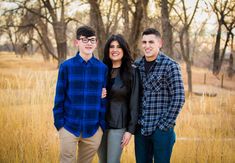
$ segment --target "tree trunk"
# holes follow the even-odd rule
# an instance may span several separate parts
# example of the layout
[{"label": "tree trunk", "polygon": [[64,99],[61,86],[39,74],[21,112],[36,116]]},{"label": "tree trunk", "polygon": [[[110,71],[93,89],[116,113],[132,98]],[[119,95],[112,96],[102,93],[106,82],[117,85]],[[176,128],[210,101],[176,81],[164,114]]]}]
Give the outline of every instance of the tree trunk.
[{"label": "tree trunk", "polygon": [[167,0],[161,0],[161,14],[162,30],[163,46],[162,51],[166,53],[165,54],[169,56],[170,57],[174,56],[173,55],[173,40],[172,27],[170,23],[169,15],[168,2]]},{"label": "tree trunk", "polygon": [[232,52],[230,54],[229,62],[228,73],[228,77],[231,78],[233,77],[234,69],[233,71],[233,66],[234,60]]},{"label": "tree trunk", "polygon": [[98,56],[101,60],[103,57],[103,50],[107,36],[105,32],[104,24],[102,18],[100,9],[97,0],[88,0],[88,1],[90,5],[90,25],[94,28],[95,28],[97,33],[96,33],[98,41],[98,48],[97,46],[98,52]]},{"label": "tree trunk", "polygon": [[213,61],[213,74],[216,75],[219,73],[219,69],[220,57],[220,47],[221,33],[221,29],[222,23],[219,22],[219,25],[216,37],[216,41],[213,56],[214,54]]},{"label": "tree trunk", "polygon": [[[60,63],[67,59],[67,44],[66,35],[67,25],[64,18],[65,7],[64,0],[57,1],[43,0],[42,2],[47,9],[52,19],[52,24],[56,42],[57,47],[58,61],[58,65],[59,67]],[[51,3],[52,1],[54,4],[54,8],[53,5]],[[60,12],[58,11],[58,10],[60,7]],[[60,15],[60,16],[57,15],[60,13]],[[59,8],[56,7],[60,6]],[[57,19],[60,18],[60,20]],[[57,3],[59,4],[56,4]],[[57,5],[59,6],[56,6]]]},{"label": "tree trunk", "polygon": [[234,51],[233,46],[234,36],[232,33],[231,38],[231,51],[229,61],[228,74],[229,78],[232,78],[235,71],[234,56]]},{"label": "tree trunk", "polygon": [[122,13],[123,17],[125,26],[123,33],[126,35],[124,35],[125,39],[127,39],[131,36],[129,36],[130,32],[130,28],[129,24],[130,24],[129,16],[129,12],[127,11],[129,11],[129,7],[128,0],[124,0],[122,1],[123,5]]},{"label": "tree trunk", "polygon": [[[185,26],[182,30],[180,34],[180,46],[182,55],[184,60],[186,64],[187,75],[188,79],[188,92],[191,93],[192,93],[193,89],[192,91],[192,73],[191,69],[192,63],[192,58],[190,52],[190,46],[189,31],[188,32],[189,28],[188,26]],[[185,41],[185,45],[184,43]]]},{"label": "tree trunk", "polygon": [[129,36],[130,36],[128,40],[129,46],[130,44],[130,49],[132,53],[133,57],[133,59],[136,59],[140,53],[140,51],[138,47],[138,44],[142,29],[143,25],[142,23],[143,17],[144,16],[143,13],[145,9],[143,8],[147,6],[148,5],[144,5],[143,0],[137,0],[137,2],[135,4],[135,10],[132,21],[131,32]]},{"label": "tree trunk", "polygon": [[192,93],[192,89],[193,91],[192,86],[192,75],[191,66],[191,62],[186,62],[186,66],[188,81],[188,92],[191,93]]},{"label": "tree trunk", "polygon": [[65,30],[66,32],[66,24],[63,22],[55,22],[53,25],[54,32],[56,41],[58,57],[59,61],[58,59],[58,67],[62,61],[66,60],[67,56],[67,44]]},{"label": "tree trunk", "polygon": [[230,32],[227,32],[227,36],[224,47],[222,51],[221,56],[219,59],[218,72],[219,73],[221,69],[225,54],[228,44],[230,37]]},{"label": "tree trunk", "polygon": [[54,48],[51,41],[48,36],[49,36],[48,31],[47,23],[46,25],[40,18],[38,23],[40,30],[40,34],[41,40],[43,44],[43,48],[41,48],[43,52],[43,57],[45,61],[49,61],[50,57],[49,58],[49,54],[51,54],[53,58],[57,59],[58,61],[58,57],[56,58],[54,57],[56,56],[54,50]]},{"label": "tree trunk", "polygon": [[189,34],[190,26],[194,17],[199,1],[200,0],[197,0],[193,13],[190,19],[188,15],[187,16],[185,2],[184,0],[181,0],[183,7],[183,12],[184,18],[181,17],[181,15],[177,15],[180,17],[183,24],[183,27],[180,32],[180,46],[183,58],[186,64],[186,67],[188,79],[188,90],[191,95],[192,91],[192,73],[191,69],[192,63],[192,55],[190,51],[190,36]]},{"label": "tree trunk", "polygon": [[190,44],[189,33],[189,29],[187,26],[185,34],[186,39],[185,37],[186,41],[186,54],[188,59],[186,63],[187,63],[187,67],[188,83],[188,89],[190,93],[193,91],[192,86],[192,73],[191,68],[192,62],[192,58],[190,50]]},{"label": "tree trunk", "polygon": [[235,61],[234,63],[235,56],[234,45],[233,47],[234,43],[234,36],[232,33],[231,46],[231,56],[233,59],[231,65],[232,72],[231,77],[234,75],[235,71]]},{"label": "tree trunk", "polygon": [[67,44],[68,43],[64,42],[59,43],[61,42],[57,42],[57,48],[59,60],[58,65],[59,67],[60,63],[62,63],[65,59],[66,61],[66,59],[67,55],[66,57],[67,49]]},{"label": "tree trunk", "polygon": [[[13,36],[10,30],[10,28],[7,32],[8,36],[9,36],[10,42],[12,46],[12,50],[13,50],[16,56],[17,56],[18,53],[17,52],[16,42],[15,44],[16,41],[13,40]],[[16,31],[15,34],[16,36]]]},{"label": "tree trunk", "polygon": [[47,51],[45,46],[43,45],[39,45],[40,47],[43,58],[44,62],[46,62],[50,61],[50,57]]},{"label": "tree trunk", "polygon": [[27,52],[30,54],[28,55],[33,55],[34,53],[33,40],[32,42],[33,38],[34,32],[32,29],[29,33],[29,39],[28,44],[29,48]]},{"label": "tree trunk", "polygon": [[141,24],[142,22],[142,28],[149,28],[149,23],[148,25],[149,20],[147,19],[149,19],[148,14],[148,10],[147,12],[148,8],[148,4],[149,0],[142,0],[143,5],[142,3],[143,7],[143,16]]}]

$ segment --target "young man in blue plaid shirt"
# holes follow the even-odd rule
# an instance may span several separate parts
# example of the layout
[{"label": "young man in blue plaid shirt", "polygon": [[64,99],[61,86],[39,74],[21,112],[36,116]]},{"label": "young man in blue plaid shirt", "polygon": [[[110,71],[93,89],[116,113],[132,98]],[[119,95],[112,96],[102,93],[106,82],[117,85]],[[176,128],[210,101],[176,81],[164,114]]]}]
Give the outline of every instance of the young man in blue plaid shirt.
[{"label": "young man in blue plaid shirt", "polygon": [[175,135],[174,128],[176,119],[185,101],[184,88],[180,68],[178,64],[175,61],[168,57],[160,51],[162,44],[160,33],[156,30],[152,28],[147,28],[142,34],[142,46],[144,54],[144,57],[137,61],[135,61],[140,73],[142,85],[142,91],[139,117],[137,130],[135,136],[135,145],[136,163],[152,163],[154,158],[154,163],[169,163],[174,143],[175,143]]},{"label": "young man in blue plaid shirt", "polygon": [[76,162],[77,148],[78,146],[78,153],[77,162],[82,163],[91,163],[96,152],[100,144],[102,135],[105,127],[105,101],[101,97],[102,90],[106,85],[107,67],[101,62],[93,56],[93,52],[97,46],[97,42],[95,32],[93,29],[87,26],[83,26],[77,29],[77,38],[75,42],[79,49],[79,51],[76,56],[63,62],[60,66],[59,71],[57,84],[53,111],[54,115],[54,124],[59,133],[60,143],[60,163],[72,163]]}]

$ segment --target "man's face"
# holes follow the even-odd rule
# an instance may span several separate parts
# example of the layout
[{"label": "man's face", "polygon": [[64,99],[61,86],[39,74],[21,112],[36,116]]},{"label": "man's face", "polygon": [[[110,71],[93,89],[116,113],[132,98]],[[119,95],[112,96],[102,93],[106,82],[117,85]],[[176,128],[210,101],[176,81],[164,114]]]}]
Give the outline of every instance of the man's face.
[{"label": "man's face", "polygon": [[97,45],[97,40],[95,36],[88,37],[82,36],[80,36],[80,38],[76,40],[76,44],[79,48],[80,53],[85,55],[89,55],[92,54],[95,49]]},{"label": "man's face", "polygon": [[152,61],[157,58],[157,56],[161,47],[162,47],[162,43],[161,38],[160,38],[153,34],[148,34],[150,35],[143,35],[142,40],[142,46],[145,57],[147,61]]}]

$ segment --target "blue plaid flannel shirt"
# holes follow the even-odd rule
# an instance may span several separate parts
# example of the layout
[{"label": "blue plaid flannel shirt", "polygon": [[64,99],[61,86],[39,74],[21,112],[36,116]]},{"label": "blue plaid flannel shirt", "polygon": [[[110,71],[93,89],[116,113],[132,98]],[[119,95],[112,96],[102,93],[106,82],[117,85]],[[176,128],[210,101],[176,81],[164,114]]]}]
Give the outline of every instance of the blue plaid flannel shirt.
[{"label": "blue plaid flannel shirt", "polygon": [[135,63],[138,68],[139,69],[142,83],[142,93],[141,98],[140,111],[138,123],[141,127],[141,131],[142,135],[146,136],[150,135],[158,128],[165,131],[170,128],[174,127],[176,119],[185,101],[184,88],[182,79],[181,72],[179,65],[173,60],[168,57],[161,52],[159,52],[157,58],[147,74],[145,72],[144,61],[144,57],[140,60],[136,61]]},{"label": "blue plaid flannel shirt", "polygon": [[82,138],[92,137],[95,133],[100,125],[104,131],[105,125],[105,119],[106,103],[105,99],[101,99],[102,88],[106,86],[107,73],[107,69],[106,65],[101,62],[93,56],[93,57],[86,62],[82,59],[78,52],[76,56],[66,61],[61,64],[59,69],[58,78],[56,89],[53,112],[54,116],[54,124],[58,131],[62,126],[67,130],[73,134],[78,137],[82,134]]}]

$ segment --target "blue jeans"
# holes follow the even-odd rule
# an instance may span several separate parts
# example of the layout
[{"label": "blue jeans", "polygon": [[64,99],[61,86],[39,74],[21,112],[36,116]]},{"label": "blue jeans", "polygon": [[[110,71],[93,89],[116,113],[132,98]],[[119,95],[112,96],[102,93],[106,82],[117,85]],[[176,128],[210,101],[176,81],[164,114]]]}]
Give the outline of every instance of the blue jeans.
[{"label": "blue jeans", "polygon": [[152,163],[153,161],[153,156],[154,158],[154,163],[170,163],[170,159],[173,147],[175,142],[176,136],[173,128],[171,128],[167,131],[163,131],[157,128],[153,134],[149,136],[143,136],[141,133],[140,128],[138,128],[136,133],[135,136],[135,149],[136,163]]},{"label": "blue jeans", "polygon": [[120,163],[120,159],[122,151],[121,145],[121,141],[126,130],[127,129],[107,129],[103,135],[99,149],[98,148],[99,163]]}]

